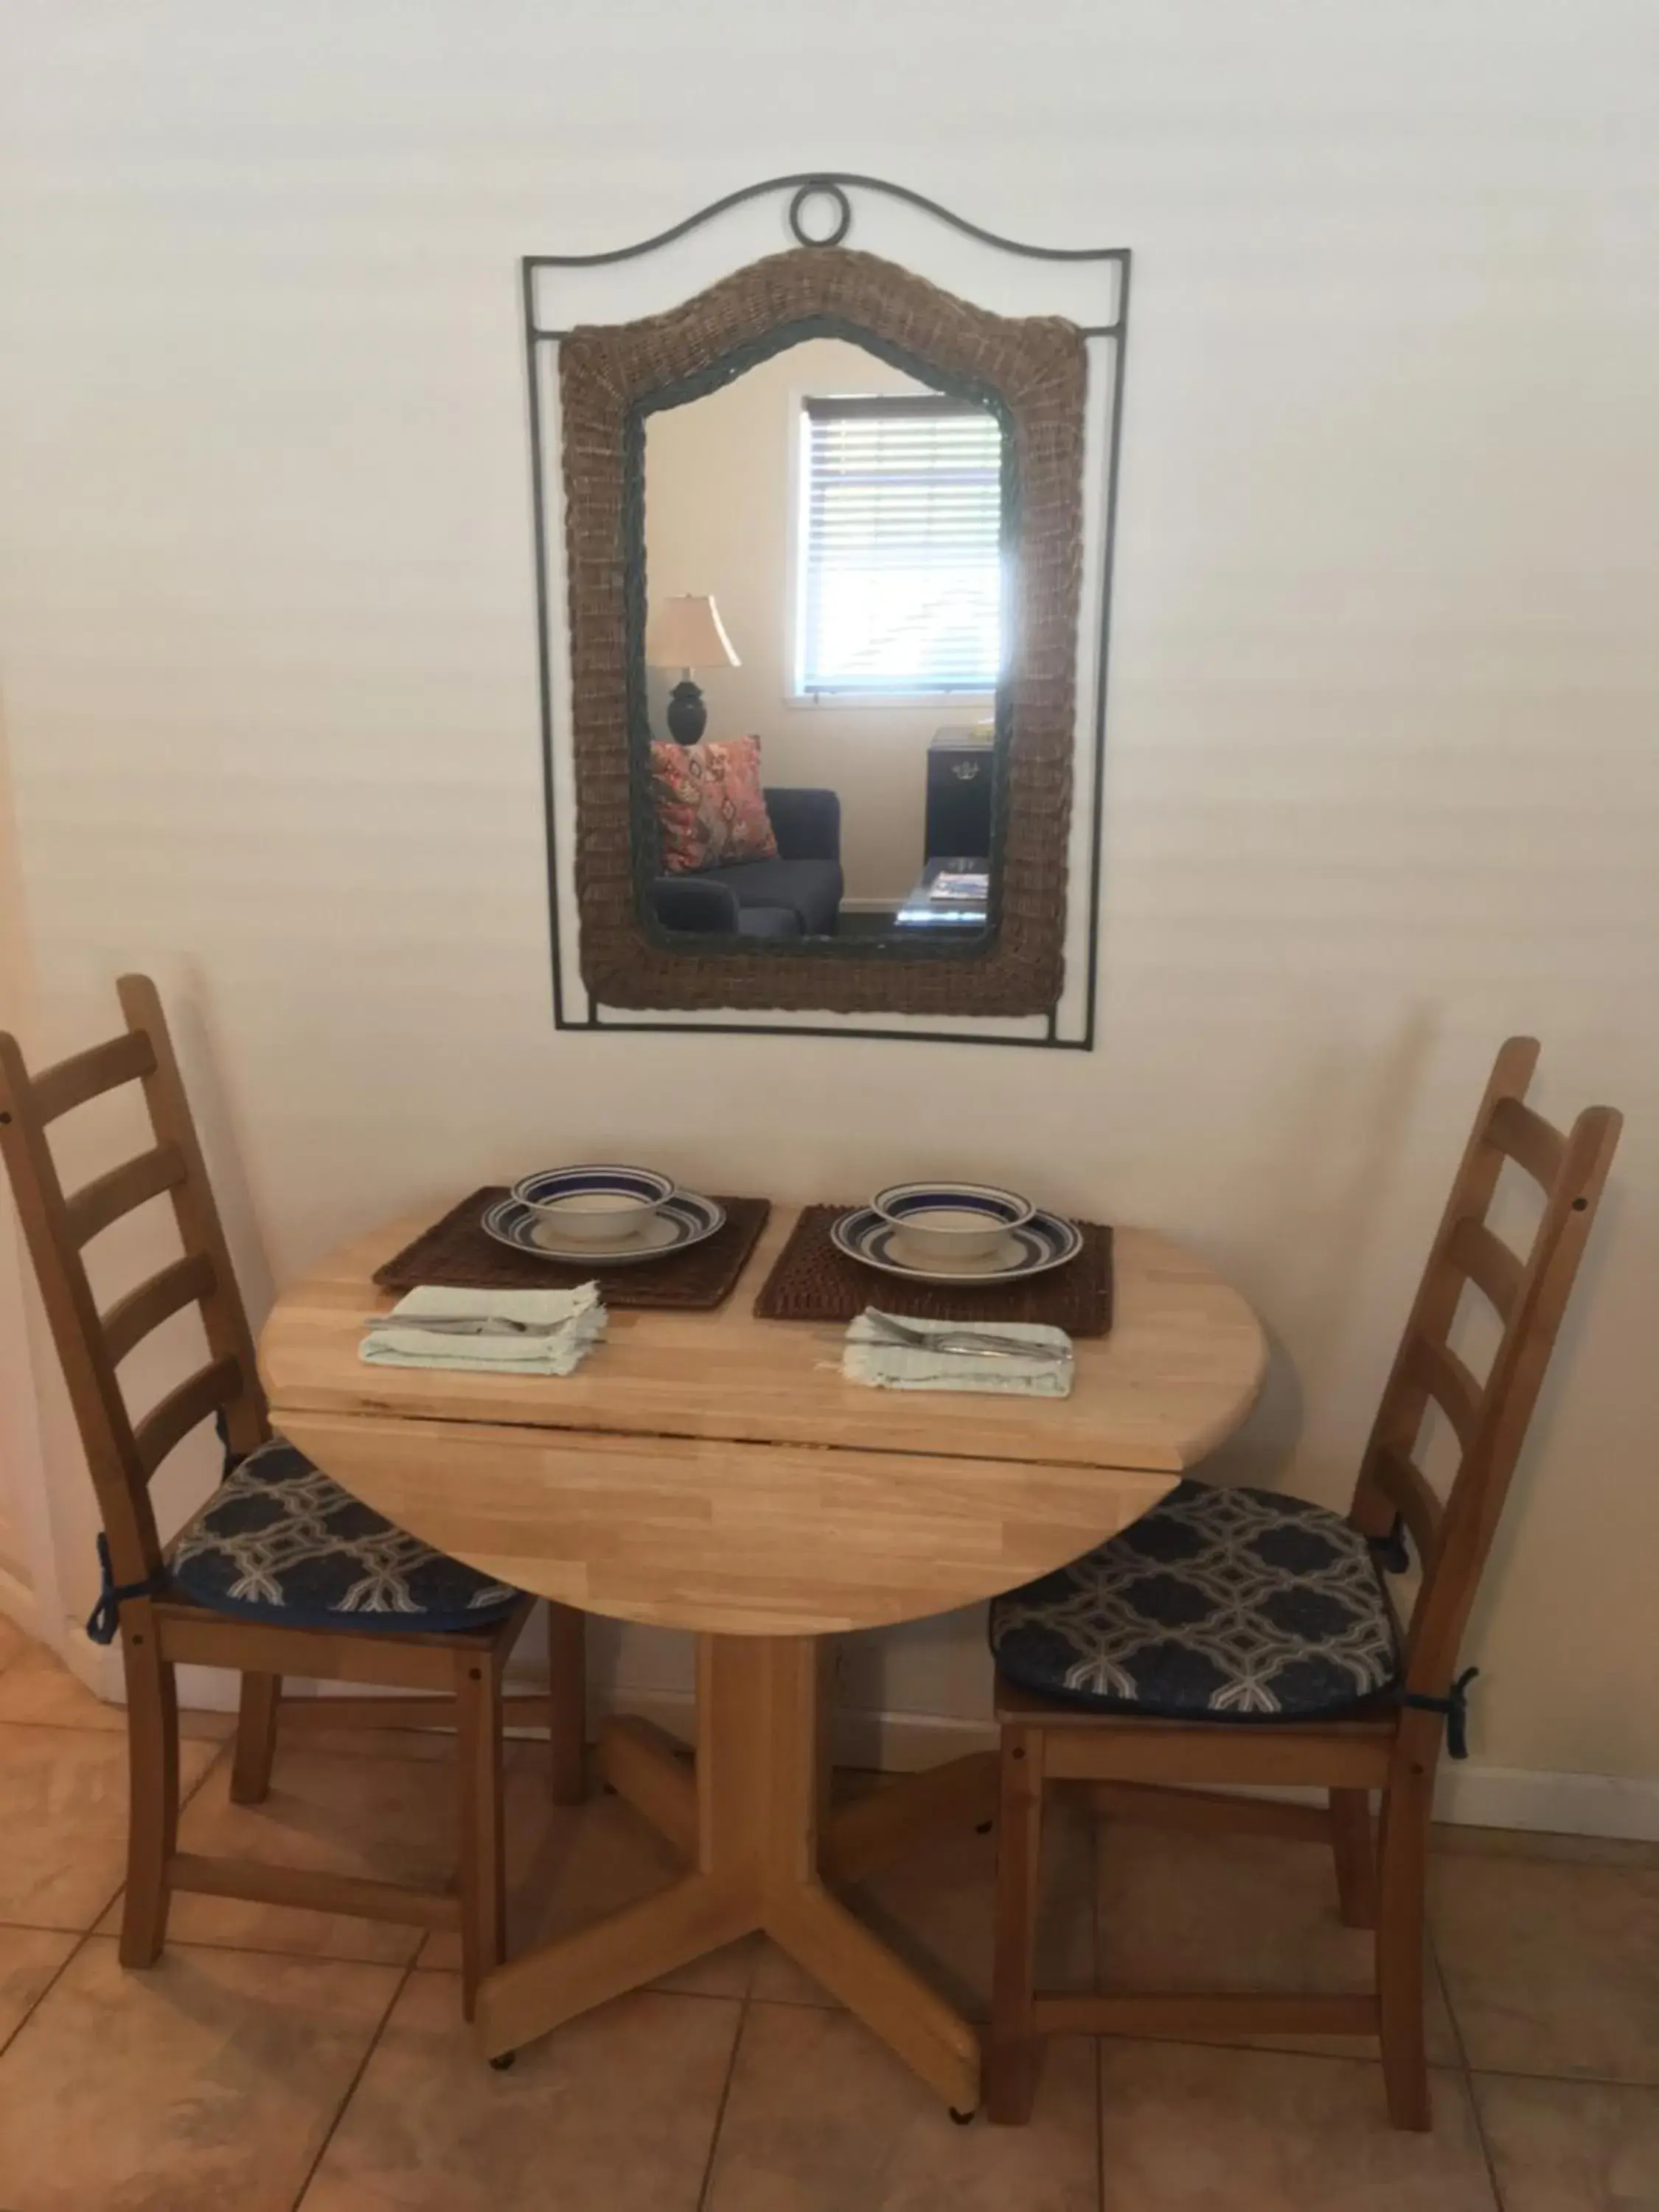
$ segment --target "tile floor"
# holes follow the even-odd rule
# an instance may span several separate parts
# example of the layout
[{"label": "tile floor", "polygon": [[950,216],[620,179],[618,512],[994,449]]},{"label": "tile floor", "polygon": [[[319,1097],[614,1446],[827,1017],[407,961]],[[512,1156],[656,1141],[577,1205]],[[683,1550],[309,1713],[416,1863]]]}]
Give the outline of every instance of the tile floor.
[{"label": "tile floor", "polygon": [[[1436,1868],[1435,2130],[1424,2139],[1387,2129],[1376,2063],[1328,2045],[1225,2046],[1069,2039],[1052,2049],[1030,2130],[958,2129],[897,2062],[783,1958],[758,1942],[738,1946],[544,2039],[502,2075],[481,2065],[460,2026],[453,1944],[394,1928],[201,1899],[180,1899],[163,1964],[143,1975],[122,1972],[114,1951],[124,1783],[119,1727],[53,1662],[0,1622],[0,2212],[1629,2212],[1659,2206],[1659,1854],[1644,1848],[1456,1833]],[[1298,1846],[1217,1842],[1069,1815],[1058,1825],[1042,1933],[1048,1979],[1085,1984],[1093,1972],[1245,1984],[1269,1966],[1313,1987],[1339,1989],[1363,1966],[1363,1941],[1339,1927],[1322,1855]],[[349,1731],[282,1754],[270,1803],[252,1812],[228,1803],[222,1723],[200,1716],[185,1749],[187,1849],[250,1849],[299,1865],[423,1875],[449,1852],[438,1740]],[[537,1746],[509,1753],[515,1941],[574,1923],[658,1886],[671,1870],[665,1848],[613,1797],[563,1815],[548,1810]],[[969,2008],[982,2012],[989,1966],[989,1839],[969,1836],[868,1886],[861,1907]]]}]

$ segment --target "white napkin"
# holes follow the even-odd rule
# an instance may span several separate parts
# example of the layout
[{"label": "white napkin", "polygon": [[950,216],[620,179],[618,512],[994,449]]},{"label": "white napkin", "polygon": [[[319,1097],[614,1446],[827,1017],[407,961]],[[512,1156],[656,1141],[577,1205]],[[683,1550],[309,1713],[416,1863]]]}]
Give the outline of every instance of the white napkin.
[{"label": "white napkin", "polygon": [[[981,1355],[941,1352],[882,1341],[869,1316],[878,1310],[869,1309],[848,1325],[841,1370],[846,1379],[880,1388],[1011,1394],[1053,1398],[1069,1396],[1073,1385],[1073,1364],[1043,1356],[1026,1361],[1015,1355],[994,1358]],[[1065,1332],[1051,1325],[997,1322],[990,1333],[1042,1346],[1065,1346],[1070,1340]],[[972,1324],[905,1317],[903,1325],[936,1336],[971,1331]]]},{"label": "white napkin", "polygon": [[[570,1374],[605,1333],[607,1317],[595,1282],[570,1290],[483,1290],[422,1285],[406,1295],[362,1340],[359,1356],[364,1363],[560,1376]],[[482,1335],[443,1333],[419,1326],[422,1314],[560,1324],[547,1334]]]}]

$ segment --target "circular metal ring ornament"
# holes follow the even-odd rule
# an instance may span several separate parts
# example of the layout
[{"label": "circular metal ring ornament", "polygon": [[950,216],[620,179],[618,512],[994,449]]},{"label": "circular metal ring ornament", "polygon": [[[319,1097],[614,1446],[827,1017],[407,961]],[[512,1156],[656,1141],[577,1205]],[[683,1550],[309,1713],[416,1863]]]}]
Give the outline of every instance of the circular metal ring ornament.
[{"label": "circular metal ring ornament", "polygon": [[[795,192],[789,204],[787,219],[793,234],[801,245],[811,247],[831,247],[840,244],[851,228],[852,211],[848,196],[840,185],[828,180],[815,180],[804,185]],[[835,227],[826,236],[811,235],[802,222],[802,210],[806,203],[822,198],[832,200],[837,211]]]}]

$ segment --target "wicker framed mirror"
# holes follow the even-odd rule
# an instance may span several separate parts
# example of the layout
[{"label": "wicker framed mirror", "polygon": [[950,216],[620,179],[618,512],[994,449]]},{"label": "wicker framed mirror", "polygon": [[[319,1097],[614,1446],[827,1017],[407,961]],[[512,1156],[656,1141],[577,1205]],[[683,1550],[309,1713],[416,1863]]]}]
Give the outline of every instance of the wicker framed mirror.
[{"label": "wicker framed mirror", "polygon": [[[890,186],[823,177],[759,185],[639,249],[526,262],[556,995],[561,1025],[781,1029],[1085,1046],[1091,1043],[1107,610],[1128,256],[1008,246]],[[886,255],[849,245],[854,186],[957,233],[977,249],[1093,278],[1105,320],[984,304]],[[549,327],[547,279],[662,258],[667,302],[653,311]],[[752,258],[686,250],[723,217],[786,197],[793,244]],[[631,266],[621,300],[651,298]]]}]

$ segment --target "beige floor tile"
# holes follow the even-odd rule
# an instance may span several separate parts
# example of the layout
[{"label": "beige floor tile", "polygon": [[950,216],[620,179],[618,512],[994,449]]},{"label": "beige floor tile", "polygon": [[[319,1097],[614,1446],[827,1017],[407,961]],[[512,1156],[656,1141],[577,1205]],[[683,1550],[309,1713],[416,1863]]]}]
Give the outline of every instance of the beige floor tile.
[{"label": "beige floor tile", "polygon": [[81,1939],[71,1932],[0,1925],[0,2049],[3,2047]]},{"label": "beige floor tile", "polygon": [[1476,2076],[1474,2086],[1506,2212],[1651,2212],[1659,2203],[1659,2090],[1583,2082],[1555,2082],[1510,2076]]},{"label": "beige floor tile", "polygon": [[[436,1887],[453,1874],[454,1794],[447,1781],[419,1762],[383,1759],[359,1759],[306,1749],[278,1750],[270,1795],[262,1805],[245,1807],[230,1802],[228,1756],[215,1769],[187,1810],[179,1832],[184,1850]],[[172,1901],[168,1941],[401,1964],[413,1959],[423,1937],[417,1927],[214,1897],[179,1894]],[[112,1931],[118,1916],[113,1907],[100,1926]]]},{"label": "beige floor tile", "polygon": [[758,1944],[750,1990],[756,1997],[771,2002],[803,2005],[819,2008],[836,2008],[839,2002],[768,1938],[760,1938]]},{"label": "beige floor tile", "polygon": [[1376,2062],[1258,2051],[1106,2040],[1101,2044],[1103,2212],[1497,2212],[1466,2084],[1459,2074],[1442,2070],[1433,2077],[1434,2129],[1426,2135],[1397,2130],[1388,2125],[1380,2068]]},{"label": "beige floor tile", "polygon": [[696,2212],[741,2008],[735,2002],[641,1992],[604,2007],[526,2047],[505,2074],[487,2068],[460,2025],[456,1977],[420,1972],[410,1977],[302,2203],[307,2212]]},{"label": "beige floor tile", "polygon": [[[86,1929],[98,1918],[121,1883],[125,1863],[127,1790],[125,1737],[100,1729],[0,1723],[0,1921],[61,1929]],[[180,1765],[184,1789],[191,1791],[217,1753],[214,1743],[191,1741],[182,1746]]]},{"label": "beige floor tile", "polygon": [[1659,2086],[1659,1873],[1642,1869],[1516,1859],[1454,1856],[1435,1866],[1431,1888],[1433,1929],[1449,1996],[1472,2067],[1501,2072],[1599,2078]]},{"label": "beige floor tile", "polygon": [[[684,1871],[681,1863],[657,1832],[617,1796],[599,1790],[580,1808],[557,1808],[550,1802],[545,1747],[530,1742],[514,1747],[509,1757],[507,1792],[508,1947],[512,1954],[568,1933],[660,1890]],[[749,1987],[757,1946],[747,1942],[726,1947],[664,1978],[658,1988],[741,1997]],[[420,1966],[454,1970],[459,1964],[459,1937],[444,1931],[429,1936],[420,1957]]]},{"label": "beige floor tile", "polygon": [[397,1987],[396,1970],[356,1964],[173,1948],[156,1968],[132,1974],[118,1967],[114,1942],[94,1936],[82,1948],[0,2059],[0,2200],[13,2212],[289,2212]]},{"label": "beige floor tile", "polygon": [[[848,1901],[859,1915],[969,2017],[983,2020],[988,2010],[994,1930],[994,1838],[969,1830],[896,1862],[847,1892]],[[1046,1825],[1038,1936],[1039,1978],[1048,1989],[1089,1988],[1095,1971],[1092,1846],[1088,1814],[1063,1802],[1056,1803]],[[762,1950],[752,1994],[774,2002],[824,2004],[833,2002],[816,1983],[769,1942]]]},{"label": "beige floor tile", "polygon": [[1052,2050],[1029,2128],[957,2127],[936,2094],[849,2014],[814,2006],[753,2004],[747,2014],[715,2154],[709,2212],[1095,2212],[1097,2169],[1094,2045],[1084,2037],[1064,2037]]},{"label": "beige floor tile", "polygon": [[[0,1721],[101,1729],[119,1735],[125,1735],[126,1708],[101,1700],[42,1645],[32,1644],[0,1673]],[[181,1736],[219,1741],[226,1739],[234,1729],[234,1717],[228,1713],[185,1711],[180,1714]]]},{"label": "beige floor tile", "polygon": [[[1323,1845],[1251,1836],[1193,1832],[1108,1818],[1100,1822],[1100,1944],[1103,1987],[1135,1990],[1288,1990],[1324,1994],[1366,1990],[1373,1980],[1372,1936],[1341,1923],[1331,1856]],[[1431,1966],[1426,2026],[1431,2063],[1457,2064],[1461,2058],[1443,1995]],[[1279,2037],[1248,2039],[1261,2048],[1297,2051],[1364,2049],[1352,2039]]]}]

